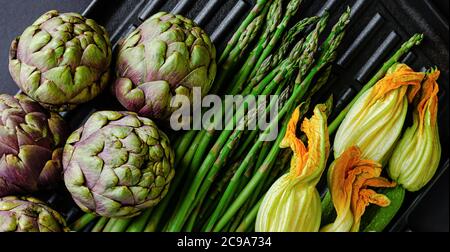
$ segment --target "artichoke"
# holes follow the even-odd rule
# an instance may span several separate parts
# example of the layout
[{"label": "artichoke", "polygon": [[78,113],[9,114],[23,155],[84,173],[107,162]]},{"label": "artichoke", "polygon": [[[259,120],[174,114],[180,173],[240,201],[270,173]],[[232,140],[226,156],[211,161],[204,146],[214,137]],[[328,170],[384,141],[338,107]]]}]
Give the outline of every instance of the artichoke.
[{"label": "artichoke", "polygon": [[83,211],[95,213],[102,216],[111,217],[131,217],[140,213],[144,209],[156,205],[166,194],[174,174],[173,166],[174,160],[174,154],[167,137],[150,119],[140,117],[132,112],[101,111],[93,114],[84,125],[69,136],[64,151],[63,159],[65,184],[77,204]]},{"label": "artichoke", "polygon": [[79,104],[89,101],[98,95],[106,86],[110,77],[111,47],[108,35],[104,28],[91,19],[87,19],[76,13],[67,13],[61,14],[54,10],[46,13],[39,18],[11,43],[9,58],[9,69],[13,79],[23,92],[49,109],[56,111],[64,111],[72,109]]},{"label": "artichoke", "polygon": [[152,16],[144,22],[121,43],[116,66],[116,72],[117,78],[114,85],[114,91],[118,100],[127,110],[136,112],[143,116],[165,120],[179,107],[177,102],[176,95],[185,97],[192,103],[193,87],[201,88],[201,96],[207,94],[216,75],[216,51],[208,35],[192,21],[182,16],[161,12]]},{"label": "artichoke", "polygon": [[34,198],[28,197],[23,197],[7,196],[9,197],[0,198],[0,232],[65,232],[69,231],[63,218],[60,214],[46,205],[42,202]]},{"label": "artichoke", "polygon": [[23,94],[19,94],[14,97],[5,94],[1,94],[0,100],[0,197],[12,194],[18,194],[35,192],[41,189],[49,189],[55,186],[56,183],[62,179],[62,164],[61,160],[62,156],[64,143],[68,134],[68,130],[67,126],[61,117],[56,113],[47,111],[36,102]]}]

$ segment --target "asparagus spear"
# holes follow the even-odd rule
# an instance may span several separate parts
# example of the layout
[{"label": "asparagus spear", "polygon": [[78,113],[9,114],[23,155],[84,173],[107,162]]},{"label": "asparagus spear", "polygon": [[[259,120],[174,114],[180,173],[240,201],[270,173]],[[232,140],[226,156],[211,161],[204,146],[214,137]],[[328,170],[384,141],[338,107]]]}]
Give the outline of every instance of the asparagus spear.
[{"label": "asparagus spear", "polygon": [[314,56],[317,50],[319,36],[325,28],[328,20],[329,16],[328,12],[324,12],[326,13],[321,17],[319,22],[317,24],[315,29],[307,36],[306,40],[312,43],[306,43],[302,49],[303,53],[301,55],[299,59],[299,70],[296,79],[296,83],[300,83],[304,78],[312,64],[304,64],[303,62],[314,62]]},{"label": "asparagus spear", "polygon": [[238,227],[236,230],[236,232],[246,232],[251,231],[254,227],[254,225],[258,211],[262,203],[263,197],[261,197],[257,204],[255,204],[249,213],[250,214],[247,214],[242,222]]},{"label": "asparagus spear", "polygon": [[81,231],[87,225],[91,222],[95,220],[98,217],[94,214],[88,213],[86,213],[71,225],[71,230],[76,231]]},{"label": "asparagus spear", "polygon": [[[349,21],[350,12],[350,8],[347,9],[333,28],[327,39],[322,46],[323,50],[316,65],[311,70],[304,80],[299,85],[294,88],[294,92],[277,116],[268,129],[272,128],[274,123],[278,122],[279,118],[283,117],[286,113],[292,110],[293,105],[297,104],[299,100],[301,100],[308,89],[314,77],[318,71],[335,59],[336,55],[336,50],[342,39],[346,27]],[[244,189],[238,196],[215,226],[213,230],[216,231],[220,231],[229,221],[249,197],[260,181],[263,178],[269,164],[274,161],[278,152],[278,147],[281,137],[279,136],[276,141],[274,146],[263,164],[252,179]],[[279,135],[283,135],[286,130],[286,125],[284,125]],[[254,155],[253,148],[247,156]]]},{"label": "asparagus spear", "polygon": [[110,218],[105,217],[101,217],[97,223],[96,224],[91,231],[92,232],[101,232],[105,226],[109,219]]},{"label": "asparagus spear", "polygon": [[[116,219],[110,227],[108,225],[104,228],[107,230],[106,231],[103,232],[124,232],[127,228],[132,219],[130,218],[125,219],[121,218],[123,219]],[[106,227],[109,227],[107,228],[109,229],[106,229]],[[108,223],[109,225],[109,222]]]},{"label": "asparagus spear", "polygon": [[[227,93],[238,93],[242,88],[244,84],[247,80],[256,63],[270,40],[272,34],[277,28],[277,26],[281,19],[282,11],[282,4],[281,0],[274,0],[270,7],[268,14],[267,14],[265,30],[260,38],[256,47],[251,51],[249,56],[241,69],[231,83],[235,83],[234,84],[232,89],[227,90]],[[291,1],[299,4],[302,0],[295,0]]]},{"label": "asparagus spear", "polygon": [[317,22],[319,18],[315,16],[314,17],[306,18],[297,23],[294,27],[291,28],[287,34],[283,37],[280,48],[273,54],[264,59],[259,68],[256,69],[256,72],[249,83],[244,90],[242,94],[247,94],[251,88],[252,88],[264,78],[271,69],[275,69],[278,64],[285,58],[289,49],[292,45],[295,40],[301,32],[302,32],[310,25]]},{"label": "asparagus spear", "polygon": [[175,147],[176,145],[175,152],[175,162],[174,166],[177,167],[178,167],[179,164],[184,156],[184,155],[191,145],[191,144],[193,140],[196,135],[196,131],[192,131],[192,130],[185,133],[178,144],[174,145]]},{"label": "asparagus spear", "polygon": [[126,232],[141,232],[143,231],[150,216],[152,212],[153,208],[148,208],[140,215],[133,220],[130,224],[126,230]]},{"label": "asparagus spear", "polygon": [[274,49],[278,42],[282,37],[287,27],[289,22],[293,16],[295,16],[299,8],[302,1],[303,0],[291,0],[288,5],[282,21],[281,22],[278,26],[275,32],[267,46],[265,46],[264,50],[256,63],[253,67],[252,69],[253,73],[249,77],[253,77],[256,72],[255,73],[256,68],[257,70],[261,64],[264,60],[266,58],[270,55],[273,49]]},{"label": "asparagus spear", "polygon": [[102,231],[103,232],[111,232],[111,230],[119,219],[115,218],[110,218]]},{"label": "asparagus spear", "polygon": [[[229,55],[227,59],[221,64],[221,70],[216,78],[215,83],[213,87],[210,91],[212,93],[218,93],[219,89],[222,88],[223,84],[229,77],[234,69],[236,65],[245,53],[247,48],[251,42],[255,39],[261,29],[263,25],[264,19],[268,11],[263,11],[259,16],[254,19],[244,31],[241,35],[237,44],[232,50]],[[266,5],[266,9],[268,9]]]},{"label": "asparagus spear", "polygon": [[228,56],[228,55],[234,47],[238,41],[241,35],[244,31],[259,13],[263,10],[265,6],[270,4],[271,0],[257,0],[256,4],[247,16],[238,29],[234,34],[228,43],[224,51],[219,59],[219,64],[221,64]]}]

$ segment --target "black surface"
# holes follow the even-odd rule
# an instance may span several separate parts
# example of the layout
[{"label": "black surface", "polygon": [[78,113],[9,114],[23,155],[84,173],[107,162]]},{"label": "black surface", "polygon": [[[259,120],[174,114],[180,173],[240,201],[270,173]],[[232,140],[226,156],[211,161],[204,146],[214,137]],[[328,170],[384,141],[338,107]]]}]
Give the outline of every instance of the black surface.
[{"label": "black surface", "polygon": [[[418,32],[425,33],[425,39],[421,46],[414,49],[412,54],[405,61],[418,71],[423,67],[439,66],[442,72],[439,82],[441,84],[440,117],[441,140],[443,147],[440,171],[448,166],[449,117],[448,102],[449,83],[448,74],[448,53],[449,49],[448,26],[448,0],[349,0],[344,2],[359,9],[353,7],[352,22],[340,50],[337,63],[333,70],[333,77],[329,87],[324,93],[328,95],[331,91],[343,106],[355,94],[386,58],[404,41],[412,34]],[[212,13],[201,18],[201,25],[213,38],[219,51],[250,8],[253,1],[243,0],[181,0],[104,0],[100,0],[88,14],[90,18],[94,18],[110,32],[113,44],[122,36],[138,25],[142,20],[158,10],[170,11],[174,9],[194,20],[208,3],[214,2],[221,3],[211,7]],[[0,16],[2,29],[0,61],[0,92],[15,94],[17,89],[9,76],[7,57],[10,41],[46,10],[55,9],[62,11],[82,11],[92,1],[86,0],[59,1],[55,0],[35,0],[9,1],[1,0]],[[413,231],[448,231],[449,173],[447,170],[431,189],[431,185],[418,193],[408,194],[406,201],[391,230],[401,231],[407,228]],[[309,16],[322,11],[322,6],[328,6],[331,13],[330,23],[334,23],[345,6],[338,0],[319,1],[311,0],[304,0],[301,16]],[[92,110],[111,106],[104,102],[105,96],[101,96],[93,102],[82,106],[70,114],[70,122],[76,127]],[[60,195],[51,201],[58,202],[68,195]],[[363,39],[360,44],[354,42],[358,35]],[[366,28],[371,21],[376,23],[373,27]],[[350,94],[347,100],[343,94]],[[184,5],[185,1],[193,4]]]},{"label": "black surface", "polygon": [[449,174],[449,170],[447,170],[442,177],[430,191],[417,207],[411,214],[409,218],[410,228],[413,230],[441,231],[449,232],[449,180],[448,182]]}]

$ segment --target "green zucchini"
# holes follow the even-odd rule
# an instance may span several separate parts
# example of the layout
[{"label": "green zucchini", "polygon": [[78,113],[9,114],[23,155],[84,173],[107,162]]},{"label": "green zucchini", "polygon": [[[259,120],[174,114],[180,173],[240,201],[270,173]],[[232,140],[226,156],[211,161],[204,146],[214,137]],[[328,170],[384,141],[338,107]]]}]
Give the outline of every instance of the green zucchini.
[{"label": "green zucchini", "polygon": [[329,192],[328,188],[321,202],[322,206],[322,213],[321,222],[321,226],[331,223],[336,219],[336,215],[337,215],[333,204],[330,191]]},{"label": "green zucchini", "polygon": [[367,209],[366,213],[362,217],[360,230],[364,232],[382,232],[385,228],[391,221],[393,219],[400,208],[403,202],[405,194],[405,189],[399,185],[393,188],[387,188],[381,189],[379,193],[386,195],[391,201],[390,205],[386,207],[381,207],[374,205]]}]

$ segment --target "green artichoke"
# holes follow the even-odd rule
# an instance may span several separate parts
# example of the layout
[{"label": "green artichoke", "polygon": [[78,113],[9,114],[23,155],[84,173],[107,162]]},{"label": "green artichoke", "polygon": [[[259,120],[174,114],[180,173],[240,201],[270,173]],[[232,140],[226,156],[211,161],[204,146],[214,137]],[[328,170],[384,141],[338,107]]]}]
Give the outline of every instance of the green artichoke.
[{"label": "green artichoke", "polygon": [[141,210],[156,205],[166,194],[174,174],[173,164],[174,160],[174,154],[167,137],[150,119],[140,117],[132,112],[101,111],[93,114],[82,127],[77,130],[68,138],[63,154],[64,174],[65,183],[74,200],[83,211],[94,212],[99,215],[109,217],[131,217],[139,214]]},{"label": "green artichoke", "polygon": [[0,198],[0,232],[65,232],[70,231],[67,227],[64,219],[60,214],[46,205],[42,202],[34,198],[28,197],[23,197],[7,196],[9,197]]},{"label": "green artichoke", "polygon": [[182,95],[192,101],[193,87],[201,87],[201,96],[207,94],[216,75],[216,51],[208,35],[192,21],[182,16],[161,12],[152,16],[143,23],[121,43],[116,66],[117,79],[114,85],[115,94],[118,100],[127,110],[136,112],[143,116],[147,116],[156,119],[166,119],[179,107],[175,99],[171,99],[176,95]]},{"label": "green artichoke", "polygon": [[19,194],[35,192],[41,189],[49,189],[55,186],[58,181],[62,180],[62,158],[63,148],[69,129],[59,114],[47,111],[35,101],[22,94],[17,95],[14,97],[4,94],[0,94],[0,101],[0,197],[13,194]]},{"label": "green artichoke", "polygon": [[23,92],[49,109],[56,111],[64,111],[72,109],[79,104],[89,101],[98,95],[106,86],[110,77],[111,47],[108,35],[104,28],[91,19],[87,19],[76,13],[65,13],[61,14],[54,10],[46,13],[36,20],[32,25],[25,29],[22,35],[13,41],[10,48],[9,61],[9,69],[13,79]]}]

